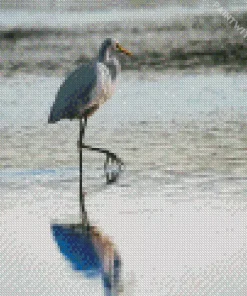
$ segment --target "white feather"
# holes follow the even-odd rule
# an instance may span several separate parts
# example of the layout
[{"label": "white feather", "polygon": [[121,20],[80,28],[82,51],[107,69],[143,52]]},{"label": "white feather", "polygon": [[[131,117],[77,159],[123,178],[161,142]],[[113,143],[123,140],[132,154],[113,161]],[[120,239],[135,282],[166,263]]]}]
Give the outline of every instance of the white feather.
[{"label": "white feather", "polygon": [[102,63],[98,62],[100,63],[97,63],[97,76],[96,93],[96,97],[94,101],[94,103],[98,104],[99,105],[103,104],[105,101],[111,97],[114,91],[114,84],[111,77],[110,72],[107,66]]}]

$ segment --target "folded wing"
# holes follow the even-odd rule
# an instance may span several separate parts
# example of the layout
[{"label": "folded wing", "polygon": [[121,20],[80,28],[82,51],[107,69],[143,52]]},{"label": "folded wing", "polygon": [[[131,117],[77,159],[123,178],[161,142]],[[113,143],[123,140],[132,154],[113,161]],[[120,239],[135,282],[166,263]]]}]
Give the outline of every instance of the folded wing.
[{"label": "folded wing", "polygon": [[67,77],[61,86],[58,92],[54,103],[51,109],[50,115],[48,121],[50,123],[54,123],[60,120],[65,118],[70,119],[78,118],[83,112],[90,104],[96,90],[97,78],[97,72],[95,62],[90,64],[82,65],[79,67]]}]

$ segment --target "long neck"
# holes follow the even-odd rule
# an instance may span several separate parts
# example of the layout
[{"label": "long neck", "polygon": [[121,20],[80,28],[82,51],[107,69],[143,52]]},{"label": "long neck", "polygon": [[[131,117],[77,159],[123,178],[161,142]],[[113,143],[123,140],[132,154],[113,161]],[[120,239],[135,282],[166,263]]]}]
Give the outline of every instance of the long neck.
[{"label": "long neck", "polygon": [[110,48],[106,45],[104,45],[100,48],[99,53],[99,59],[98,57],[99,62],[105,62],[109,61],[110,57]]},{"label": "long neck", "polygon": [[115,80],[117,76],[120,71],[120,65],[118,61],[115,56],[116,55],[111,55],[111,47],[110,49],[107,45],[103,45],[99,51],[99,54],[98,61],[105,64],[108,68],[112,79]]}]

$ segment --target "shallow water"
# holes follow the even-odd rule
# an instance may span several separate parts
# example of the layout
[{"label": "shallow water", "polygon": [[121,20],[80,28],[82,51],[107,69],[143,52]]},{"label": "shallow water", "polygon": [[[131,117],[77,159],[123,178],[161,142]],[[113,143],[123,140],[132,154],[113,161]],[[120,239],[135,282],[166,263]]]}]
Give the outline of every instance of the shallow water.
[{"label": "shallow water", "polygon": [[[244,296],[246,292],[246,224],[247,163],[246,75],[238,74],[184,75],[180,73],[171,76],[156,72],[125,72],[121,77],[115,95],[89,120],[85,143],[109,149],[117,153],[125,163],[125,169],[118,183],[112,186],[104,186],[103,158],[94,153],[84,152],[84,188],[88,192],[86,202],[91,222],[112,238],[122,257],[123,266],[124,295],[167,295],[172,296],[185,295]],[[76,294],[85,295],[103,295],[100,279],[88,280],[78,273],[74,272],[59,252],[50,232],[50,222],[55,221],[78,221],[78,154],[76,146],[78,131],[78,122],[65,120],[53,125],[48,125],[47,117],[57,89],[61,82],[61,77],[22,76],[0,77],[0,136],[1,140],[0,157],[0,226],[0,284],[3,295],[39,296]]]},{"label": "shallow water", "polygon": [[[130,72],[123,74],[114,97],[110,100],[90,119],[86,137],[86,143],[116,151],[132,169],[141,171],[142,167],[164,171],[169,169],[177,171],[211,170],[241,174],[246,173],[247,147],[246,131],[247,127],[246,117],[247,105],[245,97],[246,89],[245,83],[246,75],[212,75],[206,76],[184,75],[158,75],[158,73],[136,73]],[[1,91],[1,126],[0,133],[3,140],[0,152],[1,168],[12,168],[21,167],[32,168],[74,167],[77,163],[77,151],[76,144],[78,133],[78,122],[65,120],[55,125],[47,125],[47,117],[57,89],[62,80],[57,78],[48,78],[35,76],[27,77],[4,78],[0,79]],[[96,155],[90,156],[90,152],[87,158],[94,159]]]},{"label": "shallow water", "polygon": [[[149,176],[128,180],[123,177],[120,183],[98,193],[88,195],[87,208],[91,222],[101,228],[103,232],[110,236],[120,252],[123,262],[124,295],[191,295],[231,295],[244,296],[246,285],[246,207],[246,195],[238,196],[240,185],[246,190],[246,180],[226,178],[209,174],[181,177],[179,173],[168,173],[162,182],[153,181]],[[53,183],[53,188],[48,185],[53,182],[32,182],[32,176],[27,184],[22,179],[22,188],[8,188],[1,197],[0,260],[1,287],[3,294],[28,295],[68,295],[68,293],[86,295],[103,295],[99,278],[89,280],[72,270],[70,265],[60,254],[50,232],[50,222],[55,221],[78,221],[77,180],[68,183],[66,188],[61,179]],[[12,182],[16,182],[12,175]]]},{"label": "shallow water", "polygon": [[[123,73],[115,94],[88,122],[85,142],[93,146],[104,147],[118,154],[125,162],[125,169],[117,184],[106,187],[103,168],[104,158],[96,153],[84,152],[83,181],[89,218],[91,222],[112,238],[123,260],[124,296],[145,295],[166,296],[246,296],[247,270],[246,258],[247,128],[246,74],[223,74],[218,71],[223,65],[230,68],[235,64],[244,69],[245,48],[243,39],[212,6],[214,2],[208,1],[205,5],[189,0],[184,7],[174,7],[172,0],[167,7],[132,10],[118,9],[95,11],[75,10],[71,5],[79,2],[59,1],[60,8],[47,11],[20,9],[0,10],[0,74],[0,290],[3,295],[30,296],[104,295],[100,278],[91,280],[72,270],[71,266],[60,253],[50,231],[52,221],[79,222],[78,195],[78,153],[77,149],[78,121],[64,121],[48,126],[47,118],[57,90],[67,70],[74,68],[75,64],[95,56],[99,45],[105,37],[115,37],[134,53],[134,58],[123,63],[125,68],[143,70]],[[224,1],[224,6],[246,27],[246,7]],[[147,66],[159,69],[182,68],[188,69],[187,73],[171,71],[165,73],[146,71]],[[229,61],[221,61],[227,49]],[[219,59],[208,62],[217,52]],[[33,74],[24,76],[23,71]],[[196,75],[202,71],[206,75]],[[202,67],[209,64],[211,68]]]}]

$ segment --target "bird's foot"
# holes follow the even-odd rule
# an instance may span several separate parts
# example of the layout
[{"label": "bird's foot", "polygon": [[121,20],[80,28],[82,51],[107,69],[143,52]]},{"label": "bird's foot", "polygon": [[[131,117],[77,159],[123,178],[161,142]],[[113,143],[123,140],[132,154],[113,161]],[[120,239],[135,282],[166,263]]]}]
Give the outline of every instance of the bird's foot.
[{"label": "bird's foot", "polygon": [[106,161],[104,165],[104,169],[106,176],[106,183],[109,184],[116,182],[119,176],[121,170],[121,166],[118,162],[117,159],[111,159],[111,161]]}]

